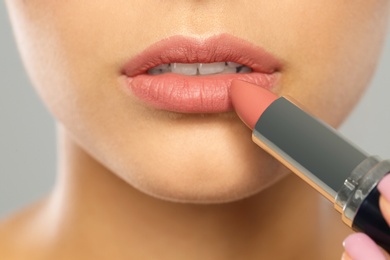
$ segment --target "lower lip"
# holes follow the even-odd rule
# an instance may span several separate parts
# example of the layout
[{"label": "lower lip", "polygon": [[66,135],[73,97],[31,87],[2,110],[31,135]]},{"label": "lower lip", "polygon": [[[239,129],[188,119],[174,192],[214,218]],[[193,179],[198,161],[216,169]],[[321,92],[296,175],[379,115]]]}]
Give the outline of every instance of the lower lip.
[{"label": "lower lip", "polygon": [[171,73],[156,75],[141,74],[134,77],[127,77],[127,86],[135,96],[148,105],[156,109],[182,113],[217,113],[228,112],[233,110],[231,99],[230,90],[231,81],[236,80],[243,80],[257,85],[266,89],[271,89],[275,87],[279,77],[279,72],[269,74],[265,73],[252,72],[243,74],[224,74],[204,76],[188,76]]}]

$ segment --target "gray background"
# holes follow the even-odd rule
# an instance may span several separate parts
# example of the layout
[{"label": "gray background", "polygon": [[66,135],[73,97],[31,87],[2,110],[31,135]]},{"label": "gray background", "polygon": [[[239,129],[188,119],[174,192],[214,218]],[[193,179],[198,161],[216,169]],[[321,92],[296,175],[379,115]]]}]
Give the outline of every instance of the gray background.
[{"label": "gray background", "polygon": [[[31,86],[21,63],[11,31],[7,15],[5,10],[4,1],[0,1],[0,87],[1,91],[0,98],[0,218],[34,201],[50,191],[55,181],[55,129],[53,119],[45,109]],[[341,130],[347,137],[369,153],[379,155],[385,158],[390,158],[390,90],[389,86],[390,78],[390,40],[386,45],[378,70],[370,88],[361,102],[341,128]]]}]

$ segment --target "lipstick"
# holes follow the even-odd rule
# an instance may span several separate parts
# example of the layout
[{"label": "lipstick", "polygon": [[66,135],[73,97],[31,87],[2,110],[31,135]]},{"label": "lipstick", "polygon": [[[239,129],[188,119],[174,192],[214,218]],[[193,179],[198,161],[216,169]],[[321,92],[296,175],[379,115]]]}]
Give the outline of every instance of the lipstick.
[{"label": "lipstick", "polygon": [[279,97],[268,90],[247,82],[233,80],[231,88],[232,103],[238,115],[249,128],[253,129],[252,140],[258,145],[278,160],[333,203],[336,210],[341,213],[343,222],[356,231],[364,232],[385,249],[390,252],[390,228],[383,217],[379,208],[379,198],[380,194],[376,187],[379,182],[390,170],[390,160],[382,160],[376,156],[370,156],[347,140],[343,136],[330,126],[301,109],[296,101],[288,97]]}]

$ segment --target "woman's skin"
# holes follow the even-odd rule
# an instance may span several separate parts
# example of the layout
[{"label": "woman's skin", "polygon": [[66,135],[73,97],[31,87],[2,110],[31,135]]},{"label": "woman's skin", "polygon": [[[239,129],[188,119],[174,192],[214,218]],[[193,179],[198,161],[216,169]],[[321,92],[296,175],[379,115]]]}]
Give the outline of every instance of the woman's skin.
[{"label": "woman's skin", "polygon": [[221,114],[181,114],[151,108],[131,95],[124,94],[119,81],[123,64],[153,43],[173,35],[183,35],[202,38],[223,33],[230,34],[262,47],[282,61],[281,79],[273,91],[280,95],[288,94],[302,103],[314,114],[336,127],[344,120],[366,88],[375,69],[386,31],[389,8],[388,0],[331,1],[327,0],[273,1],[225,1],[151,1],[108,0],[92,1],[6,0],[20,51],[31,79],[42,99],[57,121],[59,162],[57,182],[51,193],[45,198],[0,224],[0,259],[11,259],[339,259],[342,252],[341,242],[350,231],[343,224],[331,204],[251,142],[250,132],[233,112]]}]

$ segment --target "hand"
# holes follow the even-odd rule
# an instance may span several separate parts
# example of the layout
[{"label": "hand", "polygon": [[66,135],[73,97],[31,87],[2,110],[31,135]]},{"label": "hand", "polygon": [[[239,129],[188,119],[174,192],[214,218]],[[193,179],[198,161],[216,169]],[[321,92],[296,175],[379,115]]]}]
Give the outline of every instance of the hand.
[{"label": "hand", "polygon": [[[362,233],[356,233],[349,236],[344,240],[343,245],[345,250],[342,256],[342,260],[390,260],[390,255],[386,251],[381,248],[370,238],[366,235]],[[390,225],[390,173],[379,182],[378,189],[381,194],[379,203],[381,211],[388,224]]]}]

